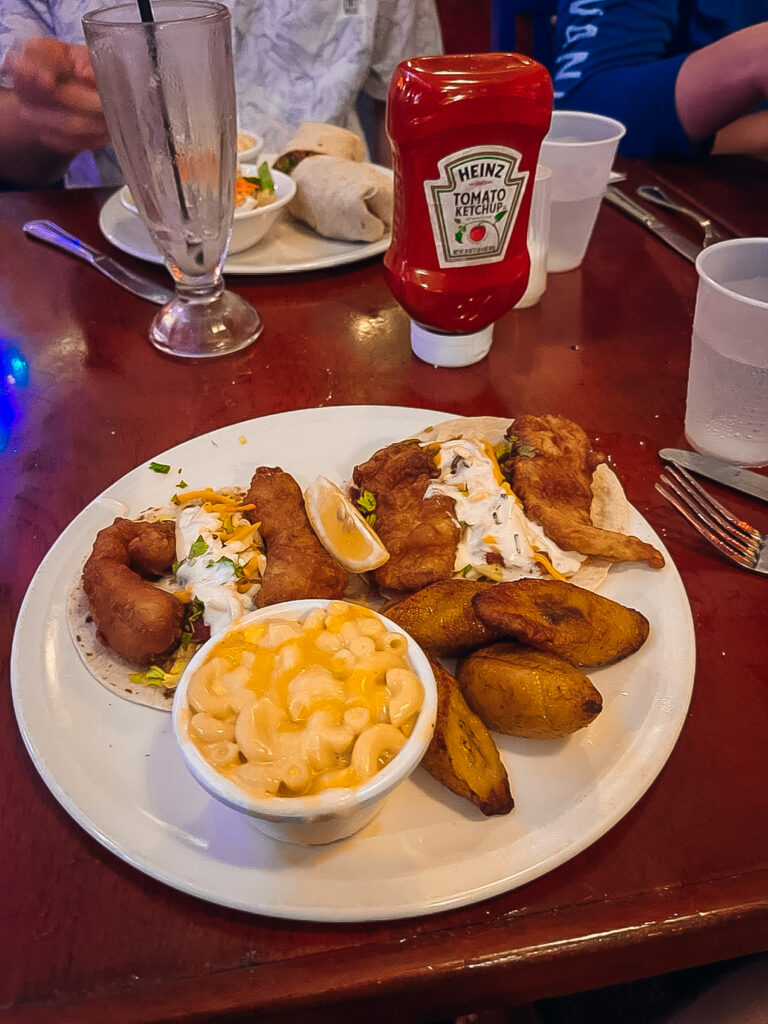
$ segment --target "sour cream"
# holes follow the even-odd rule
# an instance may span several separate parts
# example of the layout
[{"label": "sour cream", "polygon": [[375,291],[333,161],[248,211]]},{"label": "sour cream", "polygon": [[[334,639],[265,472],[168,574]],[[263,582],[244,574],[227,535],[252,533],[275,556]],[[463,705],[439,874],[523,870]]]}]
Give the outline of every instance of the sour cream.
[{"label": "sour cream", "polygon": [[462,528],[453,571],[474,579],[486,571],[496,579],[508,581],[527,576],[540,576],[544,574],[537,553],[544,554],[557,572],[566,575],[576,572],[585,558],[580,553],[564,551],[545,534],[540,526],[527,519],[521,505],[502,476],[495,458],[481,441],[455,439],[442,443],[435,459],[440,475],[428,485],[425,495],[443,494],[455,500],[455,517]]},{"label": "sour cream", "polygon": [[176,521],[176,549],[178,566],[176,576],[177,583],[194,598],[199,599],[204,604],[203,620],[210,628],[211,635],[218,635],[235,619],[254,610],[255,606],[253,599],[258,588],[258,583],[242,592],[237,588],[242,579],[242,570],[255,555],[260,558],[262,572],[265,564],[265,556],[243,541],[233,540],[228,543],[222,542],[223,525],[220,516],[200,506],[190,506],[181,510]]}]

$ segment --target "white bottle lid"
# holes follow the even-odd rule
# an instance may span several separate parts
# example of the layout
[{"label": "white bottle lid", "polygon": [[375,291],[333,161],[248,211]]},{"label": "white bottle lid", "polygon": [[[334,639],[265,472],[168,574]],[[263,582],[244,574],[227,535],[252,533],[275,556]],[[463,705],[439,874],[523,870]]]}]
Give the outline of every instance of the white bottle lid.
[{"label": "white bottle lid", "polygon": [[453,335],[431,330],[416,322],[411,320],[411,343],[414,354],[424,361],[436,366],[459,367],[473,364],[484,358],[490,350],[493,332],[492,324],[472,334],[460,335]]}]

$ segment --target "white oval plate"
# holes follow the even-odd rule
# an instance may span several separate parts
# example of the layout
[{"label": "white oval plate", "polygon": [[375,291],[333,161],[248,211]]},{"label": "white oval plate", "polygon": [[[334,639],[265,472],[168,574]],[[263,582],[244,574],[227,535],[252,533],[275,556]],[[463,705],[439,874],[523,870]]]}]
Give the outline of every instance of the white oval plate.
[{"label": "white oval plate", "polygon": [[445,790],[421,768],[387,803],[378,818],[350,840],[319,848],[296,847],[263,837],[238,814],[209,797],[188,774],[172,735],[170,714],[120,700],[95,681],[85,669],[68,633],[66,599],[97,531],[119,514],[130,515],[165,502],[181,476],[192,488],[247,483],[257,465],[280,465],[305,485],[319,472],[340,482],[377,449],[451,415],[418,409],[360,406],[301,410],[247,421],[200,436],[155,457],[173,468],[167,477],[152,472],[147,461],[110,487],[75,519],[52,547],[33,579],[19,615],[12,652],[11,679],[16,716],[29,753],[55,798],[84,829],[124,861],[177,889],[221,905],[276,917],[335,922],[379,920],[426,914],[476,902],[522,885],[567,861],[603,835],[631,809],[661,771],[684,723],[693,685],[695,649],[692,617],[680,577],[654,530],[634,511],[631,531],[663,550],[668,564],[659,572],[636,566],[614,568],[601,592],[642,611],[652,623],[649,640],[636,654],[617,665],[590,673],[606,704],[602,713],[588,728],[567,739],[544,742],[497,736],[517,806],[508,816],[486,819],[468,802]]},{"label": "white oval plate", "polygon": [[[389,246],[392,237],[388,234],[375,243],[353,242],[331,239],[320,236],[307,225],[294,219],[284,210],[270,229],[265,238],[252,248],[228,257],[223,268],[225,274],[254,275],[293,273],[331,268],[361,261],[382,254]],[[118,189],[106,202],[100,211],[99,224],[102,233],[114,246],[133,256],[162,266],[163,261],[138,215],[125,207]],[[391,176],[392,171],[383,167],[377,168]]]}]

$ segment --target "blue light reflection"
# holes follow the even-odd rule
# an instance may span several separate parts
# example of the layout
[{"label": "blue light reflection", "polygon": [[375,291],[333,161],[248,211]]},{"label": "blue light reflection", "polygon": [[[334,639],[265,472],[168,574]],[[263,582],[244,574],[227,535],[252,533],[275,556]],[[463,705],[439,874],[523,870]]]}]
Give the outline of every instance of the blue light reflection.
[{"label": "blue light reflection", "polygon": [[12,426],[19,416],[19,406],[17,400],[18,389],[27,386],[29,382],[29,363],[20,350],[8,339],[0,339],[0,452],[5,452],[10,442]]}]

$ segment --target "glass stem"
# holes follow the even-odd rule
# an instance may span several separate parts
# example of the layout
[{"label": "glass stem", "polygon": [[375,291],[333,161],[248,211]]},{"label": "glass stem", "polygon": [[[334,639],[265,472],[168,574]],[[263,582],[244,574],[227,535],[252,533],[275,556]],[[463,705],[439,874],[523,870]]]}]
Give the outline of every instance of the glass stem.
[{"label": "glass stem", "polygon": [[183,301],[193,303],[208,303],[218,298],[224,290],[224,280],[220,275],[216,280],[192,283],[178,279],[175,283],[175,288],[178,298]]}]

